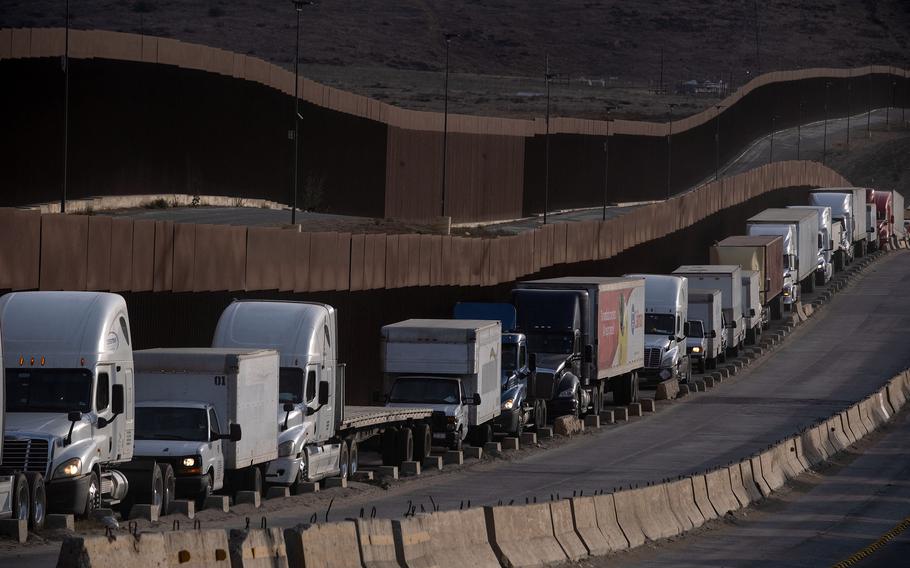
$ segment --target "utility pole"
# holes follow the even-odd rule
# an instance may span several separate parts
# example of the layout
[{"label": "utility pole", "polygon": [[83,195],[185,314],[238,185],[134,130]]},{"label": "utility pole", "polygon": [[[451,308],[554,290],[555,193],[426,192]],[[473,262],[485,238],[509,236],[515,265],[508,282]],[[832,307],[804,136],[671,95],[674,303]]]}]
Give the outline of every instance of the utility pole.
[{"label": "utility pole", "polygon": [[757,0],[753,0],[754,16],[755,53],[756,72],[755,75],[757,76],[761,74],[760,45],[760,29],[759,14]]},{"label": "utility pole", "polygon": [[775,124],[777,116],[772,114],[771,119],[771,125],[769,147],[769,164],[773,163],[773,148],[775,129]]},{"label": "utility pole", "polygon": [[823,154],[822,158],[823,164],[826,164],[827,146],[827,136],[828,114],[828,99],[829,89],[831,85],[831,81],[827,81],[825,87],[824,119],[823,147]]},{"label": "utility pole", "polygon": [[892,79],[891,84],[890,100],[889,105],[886,110],[886,127],[890,132],[890,124],[889,120],[890,110],[894,105],[894,99],[896,84],[896,80]]},{"label": "utility pole", "polygon": [[803,101],[801,95],[798,104],[797,136],[796,155],[796,160],[800,160],[801,140],[801,125],[802,119]]},{"label": "utility pole", "polygon": [[549,169],[550,147],[550,134],[549,130],[550,110],[550,82],[553,76],[550,72],[549,61],[549,57],[547,53],[546,57],[545,70],[546,96],[545,133],[545,196],[543,223],[546,224],[547,222],[549,203]]},{"label": "utility pole", "polygon": [[299,180],[299,125],[300,121],[299,102],[299,55],[300,33],[300,18],[303,6],[305,2],[301,0],[293,0],[296,12],[295,72],[294,91],[294,154],[293,177],[293,184],[291,200],[291,225],[296,224],[296,216]]},{"label": "utility pole", "polygon": [[719,175],[720,155],[719,151],[720,131],[720,116],[723,105],[714,105],[717,112],[715,119],[715,134],[714,138],[715,144],[715,181],[719,180]]},{"label": "utility pole", "polygon": [[664,91],[663,87],[664,65],[664,48],[661,44],[660,51],[659,81],[658,84],[658,95],[663,95]]},{"label": "utility pole", "polygon": [[867,80],[867,139],[871,139],[871,115],[873,103],[872,102],[872,88],[871,90],[872,81],[871,70]]},{"label": "utility pole", "polygon": [[68,181],[68,117],[69,95],[69,78],[70,74],[68,50],[69,46],[68,38],[69,36],[69,9],[68,11],[69,0],[65,0],[65,50],[63,63],[64,75],[64,134],[63,169],[62,192],[61,199],[60,212],[65,214],[66,210]]},{"label": "utility pole", "polygon": [[604,153],[604,177],[603,200],[602,220],[606,220],[608,192],[609,172],[609,142],[611,133],[610,130],[611,123],[610,114],[614,107],[607,107],[606,112],[607,113],[606,122],[607,133],[604,139],[603,147]]},{"label": "utility pole", "polygon": [[453,38],[458,37],[457,34],[451,33],[444,34],[445,44],[445,67],[444,90],[444,126],[442,156],[442,186],[441,209],[441,216],[445,217],[445,206],[447,187],[447,142],[448,94],[449,70],[449,51],[450,43]]},{"label": "utility pole", "polygon": [[852,96],[852,80],[848,78],[847,83],[847,119],[846,142],[846,149],[848,153],[850,149],[850,136],[851,118]]},{"label": "utility pole", "polygon": [[667,175],[666,198],[669,199],[671,191],[672,167],[672,108],[676,105],[672,103],[668,103],[668,121],[667,150]]}]

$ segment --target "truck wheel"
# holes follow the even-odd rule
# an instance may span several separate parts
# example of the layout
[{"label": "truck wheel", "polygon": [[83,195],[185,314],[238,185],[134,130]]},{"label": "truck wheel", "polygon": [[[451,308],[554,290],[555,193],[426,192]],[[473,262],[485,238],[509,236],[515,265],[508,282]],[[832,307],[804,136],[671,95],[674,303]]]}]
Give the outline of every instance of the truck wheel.
[{"label": "truck wheel", "polygon": [[417,425],[413,428],[414,446],[414,460],[422,463],[424,459],[430,455],[432,440],[432,433],[428,424],[422,423]]},{"label": "truck wheel", "polygon": [[353,475],[357,473],[359,465],[359,457],[358,444],[354,439],[350,440],[348,445],[349,449],[348,451],[349,455],[349,476],[353,478]]},{"label": "truck wheel", "polygon": [[31,531],[39,532],[45,527],[46,513],[46,493],[44,479],[40,473],[36,472],[26,472],[25,476],[29,484],[30,501],[28,524]]},{"label": "truck wheel", "polygon": [[21,474],[15,474],[13,483],[12,508],[13,518],[28,522],[31,516],[29,486],[27,478]]},{"label": "truck wheel", "polygon": [[100,483],[97,472],[93,471],[90,475],[90,480],[87,492],[86,500],[84,508],[80,515],[83,518],[88,518],[92,513],[98,507],[100,499]]},{"label": "truck wheel", "polygon": [[450,448],[455,451],[461,451],[463,447],[462,431],[460,430],[455,432],[455,439],[451,445]]},{"label": "truck wheel", "polygon": [[603,395],[604,397],[603,383],[599,382],[595,384],[592,390],[591,414],[595,416],[599,416],[603,407]]},{"label": "truck wheel", "polygon": [[251,466],[244,476],[244,481],[243,485],[245,490],[252,491],[261,494],[263,491],[263,478],[261,470],[258,466]]},{"label": "truck wheel", "polygon": [[393,465],[399,465],[403,462],[408,461],[413,461],[414,447],[414,443],[412,430],[409,428],[402,428],[397,435],[396,440],[397,456],[396,454],[397,463]]},{"label": "truck wheel", "polygon": [[201,510],[204,506],[207,498],[212,495],[214,485],[213,474],[210,470],[205,476],[203,480],[203,487],[196,499],[196,507]]},{"label": "truck wheel", "polygon": [[350,464],[349,459],[349,452],[347,444],[342,440],[340,447],[339,462],[339,471],[338,476],[343,479],[347,479],[349,474],[349,468]]},{"label": "truck wheel", "polygon": [[174,472],[171,464],[159,464],[162,474],[162,486],[163,490],[162,495],[161,505],[159,513],[162,516],[169,514],[176,493]]},{"label": "truck wheel", "polygon": [[397,429],[393,428],[388,428],[381,434],[380,445],[383,465],[388,466],[396,465],[397,445],[396,441],[397,437]]}]

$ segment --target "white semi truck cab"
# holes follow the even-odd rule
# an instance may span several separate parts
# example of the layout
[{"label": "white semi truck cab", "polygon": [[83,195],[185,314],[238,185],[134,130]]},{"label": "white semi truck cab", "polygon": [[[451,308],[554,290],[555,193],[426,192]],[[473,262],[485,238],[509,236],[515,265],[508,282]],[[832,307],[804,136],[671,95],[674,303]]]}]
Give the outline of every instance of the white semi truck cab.
[{"label": "white semi truck cab", "polygon": [[686,277],[652,274],[626,274],[626,278],[643,278],[645,282],[645,298],[644,377],[655,377],[662,381],[674,378],[686,383],[690,377],[690,364],[687,347],[688,323],[688,281]]},{"label": "white semi truck cab", "polygon": [[[142,468],[157,468],[155,462],[129,471],[120,471],[119,466],[132,460],[134,445],[134,384],[131,334],[126,304],[120,295],[94,292],[15,292],[0,298],[0,321],[5,359],[6,430],[4,440],[4,467],[27,472],[39,472],[45,476],[48,511],[86,515],[103,504],[114,506],[126,497],[131,485],[145,495],[138,479],[153,479]],[[155,499],[161,499],[159,478]]]}]

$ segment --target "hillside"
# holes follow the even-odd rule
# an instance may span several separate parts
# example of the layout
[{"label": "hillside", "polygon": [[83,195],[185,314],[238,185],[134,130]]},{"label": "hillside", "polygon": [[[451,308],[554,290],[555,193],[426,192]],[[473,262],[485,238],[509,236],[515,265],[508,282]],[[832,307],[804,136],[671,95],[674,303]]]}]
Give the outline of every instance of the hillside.
[{"label": "hillside", "polygon": [[[855,66],[876,63],[910,66],[910,3],[905,0],[748,1],[706,0],[675,2],[596,0],[383,0],[325,0],[303,8],[301,32],[302,74],[323,82],[411,108],[442,110],[443,33],[459,33],[451,45],[450,111],[530,117],[543,115],[543,76],[545,55],[550,54],[551,71],[559,75],[553,94],[553,112],[560,115],[604,117],[606,107],[616,107],[612,115],[632,117],[665,116],[667,102],[680,103],[675,112],[683,115],[708,105],[713,98],[656,97],[648,90],[658,84],[663,50],[665,86],[692,79],[732,79],[737,86],[757,71],[817,66]],[[200,43],[251,54],[291,68],[294,54],[295,12],[292,3],[249,0],[87,0],[71,3],[71,26],[84,29],[95,28],[144,33]],[[63,3],[58,0],[2,0],[1,27],[63,26]]]}]

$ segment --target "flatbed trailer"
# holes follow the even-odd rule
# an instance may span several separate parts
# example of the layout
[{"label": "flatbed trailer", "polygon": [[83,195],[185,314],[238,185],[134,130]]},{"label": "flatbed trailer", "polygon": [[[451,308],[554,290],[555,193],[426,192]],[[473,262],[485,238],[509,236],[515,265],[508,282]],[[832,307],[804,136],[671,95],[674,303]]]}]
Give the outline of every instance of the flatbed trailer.
[{"label": "flatbed trailer", "polygon": [[359,443],[379,434],[391,427],[410,427],[419,423],[429,423],[432,415],[432,410],[428,408],[399,408],[375,406],[344,406],[344,417],[338,423],[338,437],[346,439],[352,439]]}]

